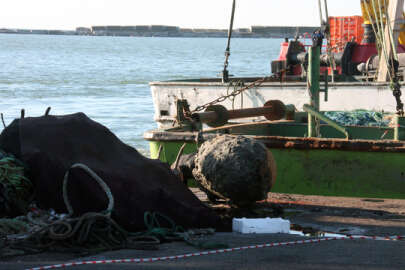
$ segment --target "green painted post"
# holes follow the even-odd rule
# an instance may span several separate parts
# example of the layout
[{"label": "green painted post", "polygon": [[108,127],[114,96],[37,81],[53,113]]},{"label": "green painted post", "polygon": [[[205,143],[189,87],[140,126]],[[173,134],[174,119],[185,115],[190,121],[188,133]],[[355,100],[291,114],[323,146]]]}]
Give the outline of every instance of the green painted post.
[{"label": "green painted post", "polygon": [[[309,57],[308,76],[310,99],[310,106],[319,112],[319,103],[320,81],[320,47],[309,47]],[[308,137],[319,137],[319,119],[309,113],[308,114]]]},{"label": "green painted post", "polygon": [[340,125],[336,122],[324,115],[310,106],[306,104],[303,106],[303,110],[309,113],[313,116],[317,117],[318,119],[323,121],[334,128],[342,133],[346,136],[346,140],[350,138],[350,136],[348,132],[344,127]]},{"label": "green painted post", "polygon": [[395,115],[395,121],[394,136],[394,140],[405,140],[405,117],[399,116],[400,115]]}]

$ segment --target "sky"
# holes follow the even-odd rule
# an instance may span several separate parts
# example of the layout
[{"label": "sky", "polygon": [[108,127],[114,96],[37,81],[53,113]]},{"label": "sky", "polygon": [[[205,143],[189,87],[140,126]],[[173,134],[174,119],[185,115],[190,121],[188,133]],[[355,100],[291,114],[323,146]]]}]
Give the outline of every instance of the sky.
[{"label": "sky", "polygon": [[[158,24],[178,26],[185,28],[219,28],[226,29],[229,23],[232,4],[232,0],[0,0],[0,28],[52,29],[59,29],[72,30],[79,26],[89,27],[93,25],[145,25]],[[245,28],[253,25],[278,26],[316,26],[320,24],[318,4],[318,0],[237,0],[234,27],[239,28]],[[342,16],[361,15],[360,8],[360,0],[328,0],[329,16]]]}]

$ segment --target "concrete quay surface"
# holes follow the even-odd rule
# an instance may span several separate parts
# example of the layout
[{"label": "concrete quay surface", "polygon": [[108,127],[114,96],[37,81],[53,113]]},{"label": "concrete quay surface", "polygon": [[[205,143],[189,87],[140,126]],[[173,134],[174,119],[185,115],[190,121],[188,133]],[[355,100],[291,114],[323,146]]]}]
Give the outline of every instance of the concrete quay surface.
[{"label": "concrete quay surface", "polygon": [[[67,269],[191,269],[195,270],[216,269],[345,269],[405,269],[405,240],[388,241],[366,240],[333,240],[321,242],[248,249],[222,253],[190,257],[176,260],[139,263],[127,263],[105,264],[75,266]],[[405,235],[405,200],[371,199],[312,196],[281,194],[270,194],[268,201],[260,204],[254,212],[261,217],[265,215],[271,216],[273,212],[282,207],[282,216],[287,219],[298,228],[302,228],[311,231],[321,231],[355,235],[384,236]],[[0,269],[27,269],[35,267],[73,262],[106,260],[113,259],[133,259],[162,257],[205,252],[182,242],[173,242],[160,245],[159,250],[152,251],[138,250],[120,250],[101,253],[93,256],[79,257],[72,254],[47,253],[0,259]],[[252,234],[224,233],[220,232],[210,236],[204,236],[203,241],[226,244],[231,248],[236,248],[245,246],[315,239],[320,239],[313,236],[309,237],[287,234]],[[221,213],[228,211],[224,205],[214,205],[214,209]],[[204,201],[204,195],[197,190],[192,190]]]},{"label": "concrete quay surface", "polygon": [[[142,270],[151,269],[194,269],[198,270],[219,269],[306,269],[405,269],[405,241],[343,240],[335,240],[318,243],[262,248],[186,258],[173,261],[162,261],[143,263],[129,263],[86,265],[71,267],[71,269],[138,269]],[[103,253],[95,256],[76,258],[68,254],[43,254],[20,257],[0,263],[0,269],[27,269],[27,268],[79,261],[86,261],[131,258],[145,258],[178,255],[200,251],[183,243],[177,242],[160,245],[160,250],[156,251],[123,250]],[[247,235],[232,233],[218,233],[208,239],[210,240],[225,243],[232,247],[300,240],[304,238],[299,236],[278,234],[270,235],[255,234]]]}]

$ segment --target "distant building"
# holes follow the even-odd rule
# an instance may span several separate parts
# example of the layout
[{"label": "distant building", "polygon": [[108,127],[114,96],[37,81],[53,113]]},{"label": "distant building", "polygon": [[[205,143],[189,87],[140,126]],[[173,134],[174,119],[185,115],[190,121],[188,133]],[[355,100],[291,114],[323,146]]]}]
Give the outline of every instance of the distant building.
[{"label": "distant building", "polygon": [[133,32],[137,31],[136,30],[136,26],[121,26],[121,27],[120,31]]},{"label": "distant building", "polygon": [[197,28],[193,29],[194,32],[199,33],[227,33],[228,30],[222,29],[206,29]]},{"label": "distant building", "polygon": [[150,31],[155,32],[161,32],[165,31],[165,29],[166,27],[162,25],[151,25],[150,27]]},{"label": "distant building", "polygon": [[[91,28],[83,27],[77,27],[75,31],[57,30],[41,30],[19,29],[8,29],[4,28],[0,29],[0,33],[33,34],[68,35],[83,35],[106,36],[127,36],[150,37],[203,37],[222,38],[228,36],[228,30],[227,29],[181,28],[176,26],[158,25],[137,25],[133,26],[107,25],[102,26],[92,26]],[[313,33],[318,27],[294,27],[290,26],[286,27],[280,26],[251,26],[251,28],[239,28],[233,30],[233,37],[240,38],[291,38],[297,35],[301,36],[306,33]]]},{"label": "distant building", "polygon": [[195,28],[191,30],[193,30],[194,36],[199,37],[226,37],[227,35],[227,30],[223,29],[207,29]]},{"label": "distant building", "polygon": [[50,35],[75,35],[76,33],[75,31],[67,30],[49,30],[48,33]]},{"label": "distant building", "polygon": [[193,31],[193,29],[189,28],[180,28],[180,31],[183,33],[192,33]]},{"label": "distant building", "polygon": [[136,26],[92,26],[91,31],[94,35],[120,36],[168,36],[173,35],[180,32],[180,28],[176,26],[154,25],[138,25]]},{"label": "distant building", "polygon": [[77,27],[76,30],[76,34],[79,35],[90,35],[92,34],[92,30],[90,28],[82,27]]},{"label": "distant building", "polygon": [[32,34],[32,30],[26,29],[17,29],[18,34]]},{"label": "distant building", "polygon": [[313,33],[319,27],[304,27],[284,26],[251,26],[251,29],[250,29],[253,34],[256,34],[267,37],[288,38],[292,38],[296,36],[297,34],[301,35],[307,32],[309,33]]},{"label": "distant building", "polygon": [[237,31],[235,32],[242,33],[249,33],[252,31],[248,28],[239,28],[235,30]]},{"label": "distant building", "polygon": [[92,26],[91,29],[93,35],[100,36],[106,35],[107,31],[106,26]]},{"label": "distant building", "polygon": [[180,28],[176,26],[167,26],[166,29],[166,31],[170,32],[168,33],[173,33],[181,31],[180,30]]},{"label": "distant building", "polygon": [[137,32],[149,32],[150,30],[150,26],[146,25],[138,25],[136,26],[135,27]]},{"label": "distant building", "polygon": [[36,30],[32,30],[32,34],[49,34],[49,30],[42,29],[38,29]]},{"label": "distant building", "polygon": [[8,29],[2,28],[1,30],[0,28],[0,33],[6,33],[10,34],[17,33],[17,30],[13,29]]}]

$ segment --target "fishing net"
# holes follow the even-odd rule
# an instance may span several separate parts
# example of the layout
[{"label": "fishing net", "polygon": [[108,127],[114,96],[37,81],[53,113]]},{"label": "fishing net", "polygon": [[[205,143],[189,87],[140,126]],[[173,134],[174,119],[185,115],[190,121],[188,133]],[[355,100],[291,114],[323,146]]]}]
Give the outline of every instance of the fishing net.
[{"label": "fishing net", "polygon": [[349,126],[388,126],[390,122],[390,119],[386,118],[384,113],[380,112],[363,110],[356,110],[352,111],[328,111],[323,113],[328,117],[333,120],[342,125]]},{"label": "fishing net", "polygon": [[31,202],[33,190],[33,186],[30,180],[25,176],[23,163],[17,159],[12,155],[0,150],[0,217],[12,217],[26,213],[30,202]]},{"label": "fishing net", "polygon": [[[121,226],[130,231],[144,230],[143,214],[148,211],[159,212],[173,219],[177,223],[185,227],[216,227],[221,225],[221,220],[215,213],[201,202],[173,173],[168,165],[158,160],[149,159],[143,156],[135,149],[123,143],[109,129],[90,119],[84,113],[70,114],[72,115],[32,117],[14,120],[2,133],[0,137],[0,147],[23,161],[30,169],[30,179],[35,186],[35,199],[40,209],[48,209],[52,208],[59,213],[66,213],[66,209],[62,194],[64,174],[70,170],[67,192],[75,213],[79,216],[89,212],[99,212],[104,209],[108,203],[108,199],[104,191],[92,178],[89,174],[79,168],[71,168],[73,164],[80,163],[85,164],[104,180],[115,199],[115,205],[110,217]],[[20,183],[25,184],[24,179],[20,175]]]},{"label": "fishing net", "polygon": [[[173,173],[168,165],[157,160],[151,160],[138,153],[135,149],[124,144],[105,127],[91,120],[81,113],[71,115],[16,119],[0,135],[0,147],[18,157],[30,168],[29,175],[32,182],[35,186],[35,192],[25,176],[22,164],[10,156],[5,156],[4,163],[3,183],[14,188],[9,188],[13,193],[7,193],[8,198],[20,198],[30,193],[35,195],[35,201],[40,210],[33,208],[27,215],[11,219],[0,219],[0,257],[4,257],[37,253],[45,251],[75,252],[86,254],[125,248],[136,249],[156,249],[159,243],[175,238],[197,245],[190,240],[190,234],[178,228],[189,228],[216,227],[222,224],[221,219],[198,199]],[[58,215],[54,212],[61,213],[69,213],[66,215]]]}]

